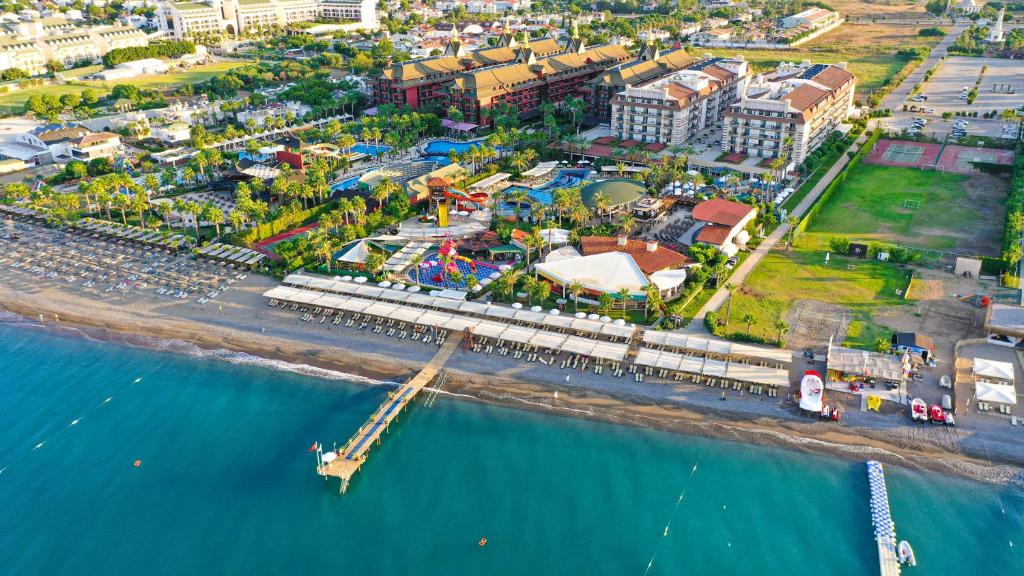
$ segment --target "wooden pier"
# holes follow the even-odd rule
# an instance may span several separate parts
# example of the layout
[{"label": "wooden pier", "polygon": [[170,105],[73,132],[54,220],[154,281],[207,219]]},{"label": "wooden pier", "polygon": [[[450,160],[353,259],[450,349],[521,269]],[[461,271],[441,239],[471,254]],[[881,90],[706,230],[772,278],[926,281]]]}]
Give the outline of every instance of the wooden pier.
[{"label": "wooden pier", "polygon": [[382,434],[387,431],[391,423],[416,395],[438,375],[442,367],[462,342],[462,338],[453,333],[447,338],[431,360],[410,380],[395,391],[389,394],[388,397],[337,453],[337,457],[329,462],[319,462],[317,472],[326,478],[333,477],[339,478],[341,483],[340,492],[345,494],[351,479],[360,468],[368,456],[371,446],[380,443]]}]

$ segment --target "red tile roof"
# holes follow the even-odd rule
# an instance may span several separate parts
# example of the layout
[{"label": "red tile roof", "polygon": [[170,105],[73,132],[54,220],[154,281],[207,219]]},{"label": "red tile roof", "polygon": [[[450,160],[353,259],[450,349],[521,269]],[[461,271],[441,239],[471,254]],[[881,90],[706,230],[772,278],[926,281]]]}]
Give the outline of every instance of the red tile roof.
[{"label": "red tile roof", "polygon": [[700,230],[695,238],[695,242],[701,242],[720,246],[724,244],[732,230],[732,227],[707,224]]},{"label": "red tile roof", "polygon": [[717,198],[705,201],[697,205],[693,210],[692,216],[696,220],[732,227],[738,224],[751,213],[755,211],[754,207],[722,199]]},{"label": "red tile roof", "polygon": [[617,237],[592,236],[580,237],[581,251],[584,256],[612,252],[621,252],[629,254],[645,274],[652,274],[657,271],[676,268],[692,262],[689,257],[673,250],[658,245],[654,251],[647,250],[647,242],[642,240],[627,240],[626,246],[619,246]]}]

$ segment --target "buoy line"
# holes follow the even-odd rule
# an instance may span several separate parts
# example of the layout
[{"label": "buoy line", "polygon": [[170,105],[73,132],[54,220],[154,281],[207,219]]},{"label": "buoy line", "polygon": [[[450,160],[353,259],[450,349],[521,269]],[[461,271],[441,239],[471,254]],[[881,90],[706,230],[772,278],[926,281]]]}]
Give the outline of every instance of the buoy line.
[{"label": "buoy line", "polygon": [[[0,477],[12,466],[15,465],[30,454],[42,448],[56,438],[69,429],[79,424],[83,418],[87,416],[92,412],[104,406],[112,401],[115,396],[108,396],[98,404],[86,411],[85,415],[75,418],[63,427],[59,429],[50,436],[38,442],[29,450],[0,468]],[[142,381],[141,377],[135,379],[130,383],[125,385],[119,392],[123,391]]]},{"label": "buoy line", "polygon": [[[693,478],[709,447],[712,438],[709,434],[705,440],[704,446],[692,468],[681,490],[671,514],[666,524],[662,534],[659,538],[649,561],[644,572],[644,576],[648,576],[651,569],[662,544],[669,534],[670,528],[685,497],[686,493]],[[717,422],[717,413],[712,423],[712,428]]]}]

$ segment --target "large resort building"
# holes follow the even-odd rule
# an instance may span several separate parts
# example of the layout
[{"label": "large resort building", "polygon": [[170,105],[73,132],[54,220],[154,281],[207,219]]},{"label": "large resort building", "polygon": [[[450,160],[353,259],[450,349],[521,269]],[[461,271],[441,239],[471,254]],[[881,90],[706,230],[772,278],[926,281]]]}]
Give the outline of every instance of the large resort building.
[{"label": "large resort building", "polygon": [[607,68],[626,61],[631,57],[625,48],[615,43],[587,48],[575,31],[564,46],[552,39],[530,40],[524,37],[520,42],[510,35],[501,36],[498,47],[466,53],[455,37],[441,57],[397,64],[386,70],[374,86],[374,99],[377,104],[407,105],[413,109],[428,108],[442,110],[452,107],[458,109],[466,122],[487,125],[490,121],[486,111],[500,104],[512,105],[523,117],[536,113],[542,102],[557,103],[576,93],[592,78]]},{"label": "large resort building", "polygon": [[710,58],[689,63],[682,69],[660,78],[636,85],[628,85],[611,100],[611,132],[618,139],[675,146],[690,143],[699,132],[715,125],[721,120],[725,108],[734,102],[742,92],[748,76],[746,60],[741,59]]},{"label": "large resort building", "polygon": [[17,22],[0,27],[0,71],[14,68],[22,70],[31,75],[45,74],[47,63],[53,61],[69,67],[84,61],[95,61],[113,49],[146,46],[149,42],[147,35],[140,30],[131,27],[117,26],[75,26],[62,17],[48,17]]},{"label": "large resort building", "polygon": [[800,64],[783,63],[771,74],[757,76],[750,82],[741,98],[724,112],[721,147],[724,152],[750,157],[770,159],[784,156],[792,163],[800,163],[815,149],[849,116],[853,105],[855,77],[845,69],[845,64],[814,64],[804,62]]},{"label": "large resort building", "polygon": [[207,34],[236,34],[285,26],[293,23],[312,21],[318,18],[353,22],[357,28],[376,29],[378,25],[375,3],[371,0],[199,0],[187,2],[167,2],[160,8],[159,27],[173,37],[178,39]]}]

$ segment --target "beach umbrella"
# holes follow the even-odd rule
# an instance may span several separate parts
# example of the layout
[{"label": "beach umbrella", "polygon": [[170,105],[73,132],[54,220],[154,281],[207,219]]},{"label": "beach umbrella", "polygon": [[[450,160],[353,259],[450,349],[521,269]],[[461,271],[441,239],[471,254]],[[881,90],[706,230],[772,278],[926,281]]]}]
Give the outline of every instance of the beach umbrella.
[{"label": "beach umbrella", "polygon": [[544,309],[541,306],[537,305],[530,307],[530,309],[531,311],[536,312],[540,312]]},{"label": "beach umbrella", "polygon": [[334,275],[333,280],[337,281],[343,279],[339,276],[335,276]]},{"label": "beach umbrella", "polygon": [[512,307],[516,309],[520,309],[524,306],[521,303],[517,302],[516,302],[512,304]]},{"label": "beach umbrella", "polygon": [[586,313],[582,312],[576,312],[574,316],[579,319],[582,319],[586,317],[587,315]]},{"label": "beach umbrella", "polygon": [[611,318],[607,316],[602,316],[598,319],[602,322],[604,322],[606,323],[611,321]]},{"label": "beach umbrella", "polygon": [[421,289],[421,287],[417,285],[413,285],[412,287],[411,285],[408,289],[409,292],[419,292]]},{"label": "beach umbrella", "polygon": [[549,312],[550,315],[552,315],[556,316],[560,314],[560,311],[557,309],[551,309]]},{"label": "beach umbrella", "polygon": [[494,281],[490,278],[486,278],[480,281],[480,285],[485,286],[486,286],[493,282]]},{"label": "beach umbrella", "polygon": [[367,277],[359,276],[361,277],[356,277],[354,280],[355,283],[361,283],[359,284],[365,283],[368,281]]},{"label": "beach umbrella", "polygon": [[431,290],[429,293],[430,296],[434,296],[435,297],[440,296],[441,292],[440,290]]},{"label": "beach umbrella", "polygon": [[404,284],[400,283],[396,283],[391,286],[393,288],[392,289],[400,291],[405,289],[406,287]]},{"label": "beach umbrella", "polygon": [[614,320],[613,324],[619,326],[625,326],[626,324],[625,320],[623,319],[618,319]]},{"label": "beach umbrella", "polygon": [[487,277],[492,280],[496,280],[501,277],[499,272],[493,272]]},{"label": "beach umbrella", "polygon": [[473,292],[480,292],[483,288],[483,286],[479,284],[475,285],[474,285],[472,289]]},{"label": "beach umbrella", "polygon": [[499,266],[499,270],[504,271],[509,270],[512,268],[511,265],[507,264],[502,264],[504,265]]},{"label": "beach umbrella", "polygon": [[587,318],[591,320],[599,320],[600,316],[599,315],[595,313],[592,313],[588,315]]},{"label": "beach umbrella", "polygon": [[387,288],[391,286],[393,284],[389,281],[385,280],[378,283],[378,286],[383,288]]}]

